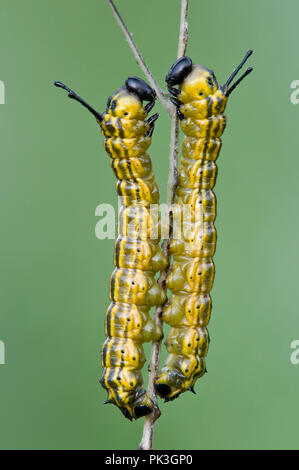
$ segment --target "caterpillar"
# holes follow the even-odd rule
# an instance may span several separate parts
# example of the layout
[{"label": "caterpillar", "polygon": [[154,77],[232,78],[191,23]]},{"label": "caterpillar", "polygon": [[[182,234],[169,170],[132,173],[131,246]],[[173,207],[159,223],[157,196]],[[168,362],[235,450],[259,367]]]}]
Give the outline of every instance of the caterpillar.
[{"label": "caterpillar", "polygon": [[[143,380],[141,372],[145,359],[142,343],[159,339],[163,335],[150,318],[149,311],[152,306],[163,304],[166,298],[164,290],[159,286],[154,275],[166,267],[167,261],[159,246],[159,233],[154,240],[151,235],[155,221],[150,211],[150,205],[159,203],[159,192],[152,169],[151,159],[147,153],[158,114],[147,117],[155,103],[155,93],[144,81],[137,77],[129,77],[123,86],[109,97],[105,113],[99,113],[68,87],[60,82],[54,84],[66,90],[69,97],[79,102],[94,115],[104,136],[104,147],[110,158],[111,165],[117,179],[116,188],[121,200],[118,223],[118,237],[115,243],[114,252],[115,269],[112,274],[110,284],[110,304],[106,312],[105,327],[106,340],[102,349],[102,359],[103,373],[99,383],[108,391],[108,398],[105,403],[111,403],[117,406],[128,420],[136,419],[152,412],[154,404],[142,386]],[[143,100],[148,102],[143,108]]]},{"label": "caterpillar", "polygon": [[172,294],[163,311],[163,320],[172,327],[166,340],[166,347],[169,354],[161,371],[155,382],[156,393],[167,401],[175,399],[183,392],[188,390],[194,393],[195,381],[206,373],[205,358],[207,354],[210,340],[207,328],[211,313],[212,303],[210,293],[214,279],[214,266],[212,258],[215,252],[216,234],[214,223],[216,215],[216,199],[213,189],[216,181],[217,171],[216,160],[221,148],[221,137],[226,125],[225,109],[228,97],[236,87],[253,69],[249,68],[232,85],[231,83],[252,53],[250,49],[223,86],[218,85],[214,72],[198,64],[193,64],[189,57],[180,58],[171,67],[166,77],[167,86],[176,107],[182,130],[185,135],[182,146],[182,157],[178,177],[178,184],[175,196],[175,203],[181,206],[187,204],[191,211],[190,230],[179,240],[173,239],[170,244],[170,250],[173,257],[173,262],[166,283]]}]

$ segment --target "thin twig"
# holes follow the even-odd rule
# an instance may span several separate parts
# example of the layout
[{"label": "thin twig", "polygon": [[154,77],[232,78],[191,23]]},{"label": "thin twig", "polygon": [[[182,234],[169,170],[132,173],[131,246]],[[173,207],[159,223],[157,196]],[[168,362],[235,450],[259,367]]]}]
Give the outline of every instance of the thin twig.
[{"label": "thin twig", "polygon": [[[177,166],[178,148],[179,130],[177,113],[172,113],[171,122],[170,145],[169,165],[168,188],[167,202],[169,210],[174,199],[177,183],[177,177],[178,173]],[[148,388],[148,394],[156,406],[156,397],[154,386],[154,382],[159,372],[159,365],[161,341],[153,342],[151,356],[149,365]],[[187,17],[189,0],[181,0],[180,32],[179,36],[177,57],[179,58],[185,55],[188,39],[188,26]],[[153,413],[145,418],[143,436],[139,446],[140,450],[151,450],[153,445],[153,439],[155,423],[160,415],[159,409],[155,407]],[[168,268],[170,264],[169,240],[164,240],[162,247],[168,261],[168,266],[165,271],[161,273],[158,282],[164,289],[167,275]],[[163,324],[162,317],[163,307],[159,306],[156,310],[153,319],[156,324],[162,329]],[[170,220],[170,236],[172,229],[172,224]]]},{"label": "thin twig", "polygon": [[113,0],[107,0],[108,5],[109,5],[116,20],[124,34],[125,37],[133,53],[138,64],[147,78],[151,86],[155,91],[163,107],[166,109],[171,117],[173,113],[173,106],[169,102],[166,97],[168,96],[159,86],[148,67],[141,54],[126,25],[114,3]]},{"label": "thin twig", "polygon": [[181,0],[181,12],[180,29],[180,33],[178,47],[177,58],[179,58],[184,56],[186,51],[188,40],[188,6],[189,0]]}]

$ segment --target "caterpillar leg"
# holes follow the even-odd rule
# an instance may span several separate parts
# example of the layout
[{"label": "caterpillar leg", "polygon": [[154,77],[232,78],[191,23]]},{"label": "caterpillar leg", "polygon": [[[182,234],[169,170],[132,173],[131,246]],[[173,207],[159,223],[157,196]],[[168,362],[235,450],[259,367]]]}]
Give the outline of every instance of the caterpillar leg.
[{"label": "caterpillar leg", "polygon": [[155,127],[155,123],[158,118],[159,118],[159,114],[157,113],[156,113],[147,120],[147,122],[150,126],[150,128],[147,134],[148,137],[152,137],[153,132]]},{"label": "caterpillar leg", "polygon": [[182,104],[176,97],[170,97],[170,101],[175,105],[178,117],[180,120],[184,119],[184,115],[183,114],[180,110],[181,109],[179,109]]},{"label": "caterpillar leg", "polygon": [[148,103],[144,106],[144,110],[147,115],[152,109],[154,107],[155,103],[155,102],[153,101]]}]

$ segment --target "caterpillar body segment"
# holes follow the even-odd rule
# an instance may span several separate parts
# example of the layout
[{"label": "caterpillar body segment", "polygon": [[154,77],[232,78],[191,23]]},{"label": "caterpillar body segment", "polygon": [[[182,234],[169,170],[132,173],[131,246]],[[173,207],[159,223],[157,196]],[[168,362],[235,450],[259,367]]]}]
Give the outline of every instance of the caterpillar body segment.
[{"label": "caterpillar body segment", "polygon": [[211,313],[212,303],[210,294],[213,284],[215,270],[213,260],[216,244],[216,230],[214,224],[216,213],[216,199],[213,191],[217,175],[216,161],[221,148],[221,137],[226,125],[225,109],[228,97],[243,78],[251,72],[251,67],[230,87],[231,82],[253,51],[248,51],[241,63],[233,72],[224,86],[219,86],[213,71],[192,62],[188,57],[181,58],[172,66],[166,77],[168,88],[172,96],[172,101],[176,106],[182,129],[185,135],[182,146],[182,155],[175,198],[175,204],[186,205],[190,208],[190,219],[181,239],[173,239],[170,244],[170,250],[173,256],[173,263],[167,278],[167,286],[173,294],[163,310],[163,320],[171,326],[166,345],[169,355],[155,383],[157,393],[167,401],[174,399],[187,390],[194,392],[194,386],[197,379],[206,373],[205,358],[207,354],[210,340],[207,328]]},{"label": "caterpillar body segment", "polygon": [[[106,312],[105,325],[105,333],[107,337],[102,349],[102,360],[103,372],[100,382],[109,394],[106,403],[114,403],[128,419],[138,418],[152,412],[153,404],[143,387],[143,380],[141,372],[145,359],[142,343],[159,339],[163,334],[152,320],[149,313],[151,307],[165,303],[165,293],[158,284],[155,278],[157,272],[166,268],[167,261],[159,246],[160,236],[159,215],[151,210],[151,205],[159,203],[159,192],[152,169],[151,160],[147,152],[150,145],[155,122],[158,115],[147,117],[155,102],[155,93],[144,81],[136,77],[129,77],[124,85],[108,98],[106,113],[101,114],[97,112],[69,88],[59,82],[55,84],[67,90],[70,98],[77,100],[96,117],[104,137],[104,147],[111,160],[111,166],[117,179],[116,186],[117,192],[121,199],[118,221],[118,235],[114,249],[114,261],[115,269],[111,275],[110,288],[110,304]],[[149,101],[144,107],[143,100]]]}]

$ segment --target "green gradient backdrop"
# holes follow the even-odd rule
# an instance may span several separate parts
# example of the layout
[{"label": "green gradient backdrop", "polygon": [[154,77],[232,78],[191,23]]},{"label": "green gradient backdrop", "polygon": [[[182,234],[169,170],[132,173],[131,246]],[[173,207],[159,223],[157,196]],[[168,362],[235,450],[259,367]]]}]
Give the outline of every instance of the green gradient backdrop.
[{"label": "green gradient backdrop", "polygon": [[[100,110],[104,109],[108,95],[121,85],[128,75],[141,74],[104,0],[0,0],[0,78],[6,84],[6,104],[0,106],[1,198],[0,291],[1,299],[0,340],[5,341],[7,365],[0,366],[0,448],[67,448],[136,449],[142,430],[142,421],[131,423],[123,419],[116,407],[102,407],[106,394],[98,384],[104,315],[108,300],[109,277],[112,270],[113,240],[98,241],[95,236],[95,207],[104,202],[116,203],[114,180],[96,123],[87,113],[51,84],[57,79],[67,82]],[[156,427],[155,447],[161,449],[298,448],[298,401],[299,367],[290,363],[290,342],[299,338],[298,289],[298,133],[299,107],[290,103],[290,82],[299,78],[298,43],[299,1],[259,0],[217,0],[213,2],[190,0],[190,38],[188,53],[194,60],[214,69],[219,81],[223,82],[246,50],[253,47],[255,53],[251,60],[256,70],[232,96],[228,108],[228,125],[220,158],[216,193],[218,198],[216,276],[213,292],[214,306],[210,329],[212,339],[208,360],[209,374],[197,384],[198,395],[186,394],[175,402],[161,406],[163,415]],[[179,0],[118,0],[117,4],[155,76],[162,85],[164,76],[176,55],[179,9]],[[161,115],[150,151],[161,191],[161,199],[165,202],[168,165],[169,119],[158,104]]]}]

